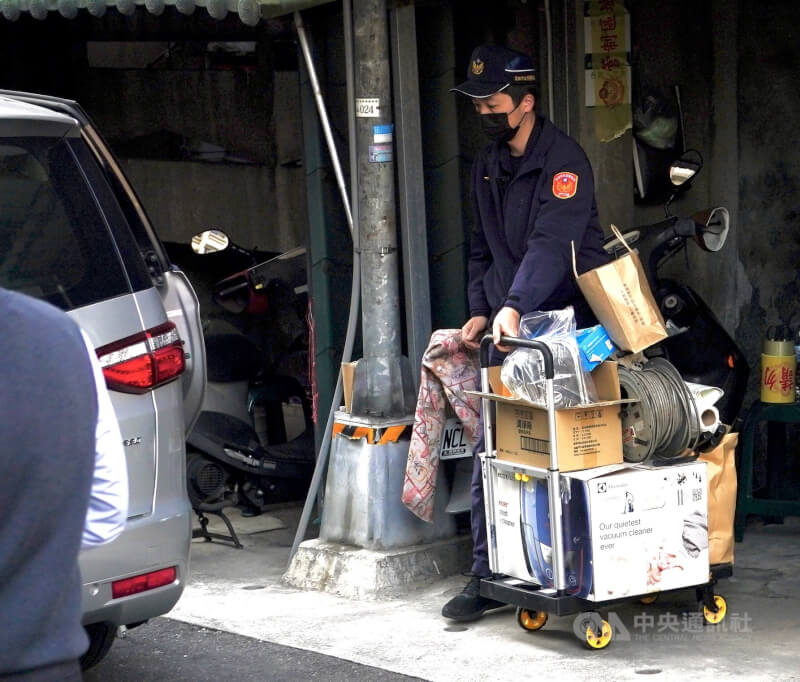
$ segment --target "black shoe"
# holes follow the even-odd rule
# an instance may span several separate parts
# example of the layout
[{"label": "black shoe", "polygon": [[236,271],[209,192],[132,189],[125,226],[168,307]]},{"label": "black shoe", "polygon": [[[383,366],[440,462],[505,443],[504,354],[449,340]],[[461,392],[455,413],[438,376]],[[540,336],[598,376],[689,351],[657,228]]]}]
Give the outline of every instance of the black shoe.
[{"label": "black shoe", "polygon": [[255,507],[249,506],[245,506],[241,508],[240,513],[242,517],[253,517],[261,515],[262,511]]},{"label": "black shoe", "polygon": [[502,602],[480,596],[480,577],[473,576],[462,592],[446,603],[442,609],[442,616],[455,621],[465,622],[479,619],[486,611],[504,606]]}]

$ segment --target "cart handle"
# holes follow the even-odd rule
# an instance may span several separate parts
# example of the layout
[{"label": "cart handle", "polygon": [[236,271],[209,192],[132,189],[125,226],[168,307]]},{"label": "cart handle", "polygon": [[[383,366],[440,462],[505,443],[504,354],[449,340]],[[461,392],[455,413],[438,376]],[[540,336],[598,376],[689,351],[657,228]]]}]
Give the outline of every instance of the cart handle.
[{"label": "cart handle", "polygon": [[[545,375],[545,379],[554,379],[554,369],[552,353],[546,343],[533,339],[529,339],[505,336],[501,336],[499,345],[526,348],[539,351],[543,356]],[[489,348],[492,343],[492,336],[488,334],[481,339],[479,356],[481,369],[489,367]]]}]

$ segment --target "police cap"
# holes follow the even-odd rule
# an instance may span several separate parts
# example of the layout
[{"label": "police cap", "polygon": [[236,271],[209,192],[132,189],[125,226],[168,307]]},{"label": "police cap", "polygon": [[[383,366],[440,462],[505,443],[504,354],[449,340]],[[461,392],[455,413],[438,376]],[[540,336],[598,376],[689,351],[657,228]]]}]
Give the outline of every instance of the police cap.
[{"label": "police cap", "polygon": [[479,46],[474,49],[467,70],[467,80],[450,90],[475,98],[487,98],[505,89],[511,85],[532,85],[536,83],[536,72],[529,57],[523,54],[502,46],[488,44]]}]

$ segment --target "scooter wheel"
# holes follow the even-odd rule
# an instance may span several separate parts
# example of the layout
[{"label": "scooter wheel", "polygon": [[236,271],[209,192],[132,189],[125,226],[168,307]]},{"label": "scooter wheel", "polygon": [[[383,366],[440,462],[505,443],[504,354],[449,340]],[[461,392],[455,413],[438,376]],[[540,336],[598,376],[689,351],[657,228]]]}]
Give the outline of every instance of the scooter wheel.
[{"label": "scooter wheel", "polygon": [[714,603],[717,609],[716,611],[710,610],[707,606],[703,605],[703,613],[705,621],[710,624],[718,624],[725,618],[727,611],[727,605],[725,599],[720,595],[714,595]]},{"label": "scooter wheel", "polygon": [[585,635],[585,640],[588,647],[592,649],[602,649],[609,645],[613,635],[612,628],[608,622],[604,620],[600,620],[600,624],[599,633],[597,627],[594,623],[590,623],[587,627]]},{"label": "scooter wheel", "polygon": [[648,595],[642,596],[639,600],[641,604],[646,605],[650,605],[656,602],[658,598],[658,593],[654,593]]},{"label": "scooter wheel", "polygon": [[538,611],[530,610],[519,607],[516,612],[517,622],[523,630],[530,631],[536,631],[541,629],[547,623],[548,617],[548,613],[545,611]]}]

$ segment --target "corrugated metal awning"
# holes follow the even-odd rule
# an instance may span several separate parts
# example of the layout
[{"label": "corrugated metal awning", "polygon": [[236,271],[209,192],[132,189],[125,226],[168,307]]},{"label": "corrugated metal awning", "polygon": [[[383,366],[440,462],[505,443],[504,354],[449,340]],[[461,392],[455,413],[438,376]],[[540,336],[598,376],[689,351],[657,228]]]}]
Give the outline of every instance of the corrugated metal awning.
[{"label": "corrugated metal awning", "polygon": [[45,20],[50,12],[57,12],[63,17],[69,19],[75,18],[80,10],[86,9],[94,17],[102,17],[108,8],[114,8],[122,14],[128,16],[134,15],[137,7],[144,7],[149,12],[155,15],[162,15],[166,6],[174,6],[182,14],[191,15],[197,7],[205,8],[212,18],[220,20],[225,18],[229,12],[237,13],[244,24],[254,27],[262,19],[275,17],[314,6],[328,3],[334,0],[84,0],[0,0],[0,12],[5,20],[15,21],[24,13],[28,13],[37,20]]}]

